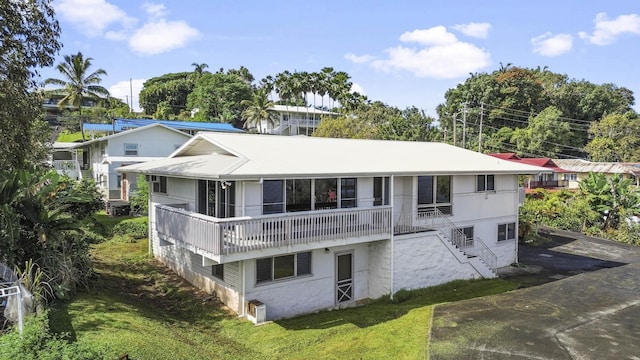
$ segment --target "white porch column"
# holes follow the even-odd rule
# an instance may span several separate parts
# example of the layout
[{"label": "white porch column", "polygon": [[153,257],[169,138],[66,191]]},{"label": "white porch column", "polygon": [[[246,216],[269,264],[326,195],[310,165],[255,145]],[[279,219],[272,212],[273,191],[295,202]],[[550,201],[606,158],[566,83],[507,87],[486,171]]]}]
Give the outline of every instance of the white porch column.
[{"label": "white porch column", "polygon": [[394,227],[394,207],[395,209],[394,202],[394,175],[390,175],[390,187],[389,185],[390,192],[391,213],[390,218],[391,219],[390,244],[390,299],[393,300],[394,292],[394,232],[395,234]]}]

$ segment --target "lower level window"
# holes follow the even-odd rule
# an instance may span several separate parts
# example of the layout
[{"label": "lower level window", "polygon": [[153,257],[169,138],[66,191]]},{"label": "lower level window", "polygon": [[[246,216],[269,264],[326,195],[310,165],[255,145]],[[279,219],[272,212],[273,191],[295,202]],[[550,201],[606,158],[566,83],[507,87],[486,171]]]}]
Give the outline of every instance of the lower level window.
[{"label": "lower level window", "polygon": [[515,234],[516,230],[515,223],[510,223],[506,224],[499,224],[498,227],[498,236],[497,240],[500,241],[510,240],[514,240],[516,236]]},{"label": "lower level window", "polygon": [[307,275],[311,274],[311,252],[303,252],[301,253],[291,254],[267,258],[257,259],[256,262],[256,283],[262,283],[281,279],[292,278],[298,276]]},{"label": "lower level window", "polygon": [[212,276],[213,276],[221,280],[224,280],[224,264],[220,264],[216,265],[213,265],[212,268]]}]

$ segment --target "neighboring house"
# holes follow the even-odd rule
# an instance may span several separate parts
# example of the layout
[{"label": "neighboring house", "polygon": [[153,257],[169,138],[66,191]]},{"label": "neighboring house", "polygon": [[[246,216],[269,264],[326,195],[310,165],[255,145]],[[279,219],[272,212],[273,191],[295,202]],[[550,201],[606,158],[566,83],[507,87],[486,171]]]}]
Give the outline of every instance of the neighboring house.
[{"label": "neighboring house", "polygon": [[189,121],[158,120],[146,119],[130,119],[116,118],[110,124],[100,123],[83,123],[83,130],[88,133],[102,133],[113,134],[153,124],[161,124],[167,127],[181,131],[191,135],[201,131],[232,132],[244,132],[242,130],[235,128],[230,124],[222,123],[199,122]]},{"label": "neighboring house", "polygon": [[258,132],[263,133],[281,135],[311,135],[319,125],[323,116],[338,116],[338,113],[317,109],[313,107],[275,105],[271,108],[276,114],[277,120],[273,125],[264,120],[259,126]]},{"label": "neighboring house", "polygon": [[218,133],[199,133],[166,159],[134,165],[118,170],[146,174],[150,182],[150,252],[166,265],[195,285],[217,296],[232,310],[257,322],[350,305],[406,289],[424,288],[457,279],[495,277],[497,268],[517,262],[518,207],[524,191],[518,187],[518,175],[545,172],[543,168],[505,161],[442,143],[382,141]]},{"label": "neighboring house", "polygon": [[54,142],[52,145],[52,152],[50,160],[51,166],[61,175],[66,175],[74,179],[78,180],[82,178],[81,168],[82,168],[78,153],[78,152],[75,148],[79,143],[63,142]]},{"label": "neighboring house", "polygon": [[556,161],[549,158],[520,158],[514,153],[494,153],[489,155],[501,159],[513,162],[546,168],[547,172],[527,176],[524,181],[523,184],[527,192],[536,189],[545,189],[554,190],[568,188],[569,182],[565,175],[567,171],[557,165]]},{"label": "neighboring house", "polygon": [[[110,133],[111,135],[100,137],[81,143],[76,143],[63,149],[54,147],[54,165],[59,173],[65,173],[75,178],[92,177],[105,196],[106,200],[122,200],[127,201],[131,190],[136,188],[136,178],[131,176],[126,173],[118,174],[115,169],[122,166],[164,158],[173,152],[197,131],[244,132],[228,124],[195,122],[169,121],[143,119],[116,119],[110,124],[98,124],[86,123],[82,125],[87,133]],[[57,162],[55,157],[70,158],[74,161]],[[77,168],[77,172],[69,169],[72,163]]]},{"label": "neighboring house", "polygon": [[579,188],[579,182],[586,178],[591,172],[596,173],[601,173],[610,175],[619,174],[626,178],[633,179],[635,186],[640,186],[640,168],[635,164],[629,164],[614,162],[592,162],[580,159],[554,159],[554,162],[560,167],[565,170],[564,178],[568,183],[568,187],[574,189]]},{"label": "neighboring house", "polygon": [[[77,108],[71,105],[67,105],[62,108],[58,107],[58,102],[66,95],[60,94],[47,94],[47,98],[43,99],[43,108],[45,116],[45,120],[52,126],[59,125],[58,117],[63,114],[64,111],[71,111]],[[98,105],[98,101],[91,99],[87,98],[82,101],[82,108],[89,108],[94,107]]]},{"label": "neighboring house", "polygon": [[104,194],[107,201],[116,199],[128,201],[129,192],[136,188],[136,178],[125,173],[116,173],[116,168],[163,158],[172,153],[189,139],[192,135],[156,123],[88,141],[74,145],[73,149],[81,151],[81,167],[84,171],[84,176],[91,176]]}]

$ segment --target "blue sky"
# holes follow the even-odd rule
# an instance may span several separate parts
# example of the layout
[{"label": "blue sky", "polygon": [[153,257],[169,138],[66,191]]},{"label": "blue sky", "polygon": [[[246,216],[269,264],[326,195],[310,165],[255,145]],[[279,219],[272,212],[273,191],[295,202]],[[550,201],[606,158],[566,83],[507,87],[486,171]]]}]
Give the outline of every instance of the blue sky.
[{"label": "blue sky", "polygon": [[[611,83],[628,88],[640,98],[640,7],[638,1],[610,0],[606,1],[574,0],[503,1],[499,0],[373,1],[354,1],[232,0],[141,2],[126,0],[54,0],[53,4],[62,29],[61,38],[63,45],[58,61],[65,55],[80,52],[93,59],[94,68],[104,68],[108,75],[101,84],[125,102],[133,84],[134,107],[138,108],[137,95],[144,80],[167,73],[193,70],[192,63],[207,63],[210,71],[246,66],[257,79],[285,71],[317,71],[328,66],[350,74],[356,90],[375,100],[399,107],[415,106],[436,117],[435,107],[444,101],[444,93],[466,79],[470,73],[492,71],[507,63],[523,67],[547,66],[551,71],[598,84]],[[42,72],[43,78],[59,76],[52,68]]]}]

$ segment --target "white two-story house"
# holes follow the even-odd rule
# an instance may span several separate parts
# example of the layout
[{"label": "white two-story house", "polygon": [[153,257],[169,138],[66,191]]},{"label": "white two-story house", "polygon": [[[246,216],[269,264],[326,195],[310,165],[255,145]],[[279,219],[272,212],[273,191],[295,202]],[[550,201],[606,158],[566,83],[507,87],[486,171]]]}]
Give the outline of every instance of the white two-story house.
[{"label": "white two-story house", "polygon": [[313,107],[296,106],[274,105],[270,110],[275,113],[276,121],[272,124],[266,121],[262,121],[257,128],[258,132],[266,134],[285,135],[305,135],[310,136],[320,124],[322,117],[335,117],[339,115],[338,113],[317,109]]},{"label": "white two-story house", "polygon": [[135,176],[130,176],[127,172],[116,173],[116,168],[164,158],[169,155],[191,138],[190,134],[159,124],[152,124],[102,137],[74,145],[74,149],[82,151],[82,163],[81,168],[94,179],[107,200],[114,199],[128,200],[129,190],[135,188],[136,181]]},{"label": "white two-story house", "polygon": [[496,269],[517,262],[518,205],[523,192],[518,186],[518,174],[538,174],[543,168],[510,162],[441,143],[383,141],[214,133],[198,133],[168,158],[127,167],[126,171],[146,174],[150,182],[150,250],[156,258],[197,286],[216,295],[234,311],[257,322],[350,305],[406,289],[424,288],[453,280],[496,276]]}]

